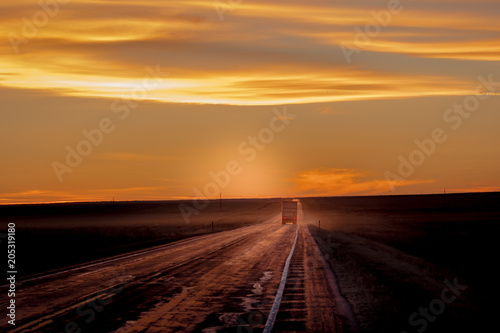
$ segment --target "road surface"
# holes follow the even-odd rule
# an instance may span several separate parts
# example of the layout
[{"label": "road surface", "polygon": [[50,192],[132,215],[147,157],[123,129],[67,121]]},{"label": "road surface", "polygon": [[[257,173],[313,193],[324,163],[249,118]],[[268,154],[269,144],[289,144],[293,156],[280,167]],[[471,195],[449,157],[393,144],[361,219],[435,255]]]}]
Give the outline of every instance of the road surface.
[{"label": "road surface", "polygon": [[[17,332],[118,332],[260,332],[264,331],[283,332],[348,332],[352,330],[352,314],[336,288],[334,276],[322,257],[308,229],[300,223],[301,212],[299,211],[299,225],[282,225],[278,214],[258,224],[233,230],[193,238],[100,261],[18,282],[16,297],[17,310],[15,326],[8,325],[3,319],[0,331]],[[0,306],[5,309],[7,302],[3,297]],[[277,302],[281,282],[281,301]],[[4,295],[6,287],[2,285],[0,292]],[[271,315],[273,309],[277,311],[275,318]]]}]

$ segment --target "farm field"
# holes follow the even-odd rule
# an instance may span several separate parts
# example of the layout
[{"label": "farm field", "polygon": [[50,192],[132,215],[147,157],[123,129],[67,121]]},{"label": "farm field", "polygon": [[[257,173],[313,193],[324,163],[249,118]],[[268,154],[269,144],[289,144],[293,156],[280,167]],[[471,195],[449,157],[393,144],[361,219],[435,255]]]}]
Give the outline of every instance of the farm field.
[{"label": "farm field", "polygon": [[[327,274],[319,270],[323,256],[333,272],[338,290],[348,303],[361,332],[463,332],[486,331],[494,324],[499,293],[496,287],[499,275],[495,270],[500,244],[498,237],[500,230],[500,193],[478,193],[470,194],[301,198],[298,228],[302,228],[295,257],[295,272],[307,272],[296,289],[284,292],[296,293],[304,283],[309,286],[306,293],[310,299],[319,297],[328,289]],[[281,224],[281,199],[235,199],[231,200],[213,200],[204,208],[184,219],[179,209],[180,204],[193,206],[191,201],[111,202],[0,206],[1,222],[16,222],[17,257],[20,276],[26,281],[21,293],[34,281],[45,281],[47,290],[52,290],[57,280],[51,272],[70,278],[64,288],[79,288],[72,276],[85,276],[76,280],[85,283],[88,274],[93,274],[98,282],[101,272],[114,272],[115,263],[141,272],[144,279],[158,271],[168,275],[185,274],[181,284],[193,278],[191,285],[205,292],[198,276],[217,261],[222,271],[226,265],[238,265],[240,271],[249,269],[250,279],[258,279],[262,272],[273,272],[272,288],[276,288],[285,257],[289,253],[296,226]],[[308,315],[300,319],[308,328],[321,326],[313,317],[315,303],[307,300]],[[111,317],[121,312],[119,301],[115,310],[92,325],[118,325]],[[207,320],[196,325],[236,325],[233,321],[221,323],[207,313]],[[174,272],[162,260],[175,262],[185,257],[190,257]],[[123,302],[133,304],[138,290],[132,289],[124,295]],[[323,324],[336,320],[345,323],[345,317],[326,313]],[[61,302],[77,302],[79,298],[68,292],[57,300]],[[244,295],[248,281],[244,279],[236,282]],[[272,302],[268,301],[259,308],[265,317]],[[285,326],[299,319],[281,317]],[[252,265],[238,259],[251,254]],[[156,267],[140,263],[150,257]],[[34,307],[26,322],[38,316]],[[329,305],[321,309],[335,312],[336,305]],[[218,273],[222,282],[229,278],[225,273]],[[272,299],[275,291],[266,291],[267,298]],[[324,291],[308,294],[320,286]],[[76,265],[79,270],[64,269]],[[171,249],[161,246],[172,243]],[[177,292],[182,286],[172,286]],[[56,312],[42,316],[55,316]],[[269,260],[281,263],[268,264]],[[191,316],[197,311],[189,310]],[[172,257],[169,253],[180,253]]]},{"label": "farm field", "polygon": [[[463,332],[490,327],[495,318],[499,293],[495,286],[499,276],[495,269],[496,256],[500,251],[498,237],[500,233],[500,194],[496,193],[472,194],[370,197],[302,198],[305,220],[330,263],[338,278],[340,289],[353,306],[363,331],[370,332],[382,329],[416,332],[420,330],[430,332],[458,331]],[[452,282],[456,279],[460,286],[466,286],[454,302],[447,304],[443,310],[436,308],[437,316],[430,314],[431,321],[420,314],[420,308],[428,307],[433,300],[440,299],[442,290],[446,287],[445,280]],[[410,322],[410,317],[414,312],[413,326]]]},{"label": "farm field", "polygon": [[278,214],[281,206],[280,199],[240,199],[236,200],[222,200],[222,206],[218,200],[211,200],[206,208],[198,210],[199,214],[191,214],[187,223],[182,215],[178,205],[185,204],[194,208],[192,201],[119,202],[79,203],[35,205],[0,206],[0,222],[5,225],[9,222],[16,222],[18,240],[17,252],[20,275],[24,276],[93,260],[179,240],[185,238],[212,232],[212,220],[214,224],[214,232],[229,230],[257,223],[273,214]]}]

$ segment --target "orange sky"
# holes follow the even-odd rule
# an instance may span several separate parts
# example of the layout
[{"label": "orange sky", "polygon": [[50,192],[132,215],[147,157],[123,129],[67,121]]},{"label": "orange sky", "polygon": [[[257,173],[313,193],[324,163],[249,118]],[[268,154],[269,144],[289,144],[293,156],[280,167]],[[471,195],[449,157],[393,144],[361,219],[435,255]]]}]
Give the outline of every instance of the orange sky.
[{"label": "orange sky", "polygon": [[[500,190],[499,106],[500,78],[499,1],[401,1],[395,7],[391,1],[254,1],[123,1],[57,0],[40,2],[33,0],[5,0],[0,3],[0,32],[4,37],[0,43],[1,157],[0,203],[96,200],[139,200],[197,197],[222,192],[225,197],[426,193],[465,191]],[[442,143],[433,139],[433,130],[441,129]]]}]

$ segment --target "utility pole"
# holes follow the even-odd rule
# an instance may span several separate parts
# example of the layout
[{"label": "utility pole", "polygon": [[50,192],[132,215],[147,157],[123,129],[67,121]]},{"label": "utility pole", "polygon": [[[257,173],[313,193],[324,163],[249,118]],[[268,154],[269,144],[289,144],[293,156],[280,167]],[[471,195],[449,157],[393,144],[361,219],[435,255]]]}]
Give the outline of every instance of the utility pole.
[{"label": "utility pole", "polygon": [[446,188],[444,188],[443,197],[443,203],[445,209],[446,207]]}]

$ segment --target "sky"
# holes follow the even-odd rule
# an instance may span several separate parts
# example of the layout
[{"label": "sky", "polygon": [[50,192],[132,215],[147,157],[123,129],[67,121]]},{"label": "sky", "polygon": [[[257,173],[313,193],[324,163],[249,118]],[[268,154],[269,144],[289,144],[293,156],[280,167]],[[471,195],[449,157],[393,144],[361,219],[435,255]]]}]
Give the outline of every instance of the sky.
[{"label": "sky", "polygon": [[147,1],[75,0],[5,0],[0,3],[0,157],[0,204],[78,201],[145,200],[216,197],[276,197],[343,195],[376,195],[490,191],[500,191],[500,96],[500,3],[496,1],[406,0],[370,1],[196,0]]}]

